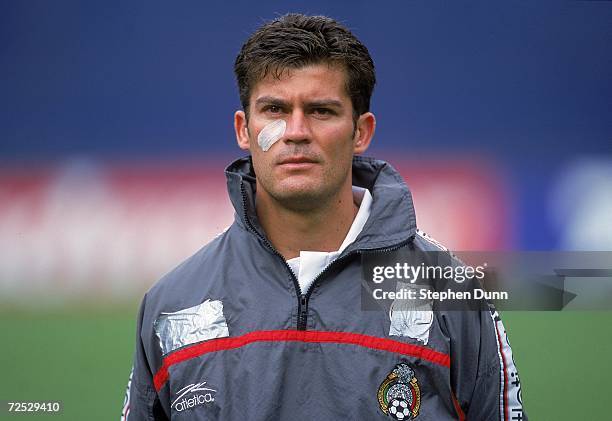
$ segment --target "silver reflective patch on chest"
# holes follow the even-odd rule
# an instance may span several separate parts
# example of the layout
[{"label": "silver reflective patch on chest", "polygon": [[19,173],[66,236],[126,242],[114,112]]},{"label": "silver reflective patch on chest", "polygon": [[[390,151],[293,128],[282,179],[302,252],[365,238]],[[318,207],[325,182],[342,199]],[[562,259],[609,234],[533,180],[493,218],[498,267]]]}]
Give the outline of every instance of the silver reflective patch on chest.
[{"label": "silver reflective patch on chest", "polygon": [[162,354],[166,355],[174,350],[187,345],[211,339],[229,336],[228,326],[223,313],[223,303],[219,300],[208,300],[196,306],[170,313],[161,313],[154,324],[155,331],[160,343]]},{"label": "silver reflective patch on chest", "polygon": [[[432,302],[428,300],[410,299],[397,299],[393,301],[389,310],[390,323],[389,336],[401,336],[408,337],[419,340],[425,345],[428,343],[430,330],[433,320]],[[398,290],[409,288],[417,289],[416,285],[406,283],[398,282]],[[421,285],[417,288],[427,288]]]}]

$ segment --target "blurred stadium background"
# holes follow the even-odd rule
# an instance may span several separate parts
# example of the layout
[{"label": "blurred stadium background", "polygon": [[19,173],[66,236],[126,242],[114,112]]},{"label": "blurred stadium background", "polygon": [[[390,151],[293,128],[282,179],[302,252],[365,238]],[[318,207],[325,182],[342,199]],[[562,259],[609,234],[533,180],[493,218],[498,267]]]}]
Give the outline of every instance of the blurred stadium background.
[{"label": "blurred stadium background", "polygon": [[[232,220],[232,210],[225,193],[224,166],[241,154],[234,142],[231,114],[240,107],[232,72],[233,60],[246,36],[265,20],[290,11],[329,15],[347,24],[369,48],[377,67],[378,82],[372,106],[379,122],[371,154],[398,167],[413,191],[419,227],[454,250],[612,250],[612,2],[569,2],[437,4],[410,2],[264,2],[94,2],[64,1],[0,1],[0,334],[2,338],[0,400],[63,400],[62,420],[118,418],[132,358],[138,300],[153,282],[224,229]],[[506,312],[504,316],[522,379],[526,409],[533,420],[607,419],[612,347],[609,312]]]}]

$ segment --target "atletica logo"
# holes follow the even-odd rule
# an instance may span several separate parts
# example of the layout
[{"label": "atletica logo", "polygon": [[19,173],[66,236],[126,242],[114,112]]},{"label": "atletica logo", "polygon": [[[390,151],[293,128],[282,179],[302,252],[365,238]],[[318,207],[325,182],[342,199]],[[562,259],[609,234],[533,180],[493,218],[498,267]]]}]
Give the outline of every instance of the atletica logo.
[{"label": "atletica logo", "polygon": [[[200,382],[202,383],[197,383],[186,386],[177,392],[177,397],[171,404],[171,408],[174,408],[176,411],[181,412],[199,405],[203,405],[214,402],[216,390],[208,387],[203,387],[207,382]],[[186,397],[190,393],[194,394],[190,397]]]}]

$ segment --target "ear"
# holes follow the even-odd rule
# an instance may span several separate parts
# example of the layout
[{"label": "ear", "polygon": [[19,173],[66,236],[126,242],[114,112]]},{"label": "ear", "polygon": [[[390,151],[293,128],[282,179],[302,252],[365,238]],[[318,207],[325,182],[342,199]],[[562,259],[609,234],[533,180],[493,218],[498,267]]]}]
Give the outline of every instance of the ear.
[{"label": "ear", "polygon": [[245,113],[241,110],[235,112],[234,119],[234,125],[237,143],[240,148],[244,150],[250,150],[250,140],[248,130],[248,125]]},{"label": "ear", "polygon": [[376,120],[374,114],[370,112],[366,112],[359,117],[357,122],[354,139],[353,140],[353,151],[355,155],[364,153],[368,148],[375,132]]}]

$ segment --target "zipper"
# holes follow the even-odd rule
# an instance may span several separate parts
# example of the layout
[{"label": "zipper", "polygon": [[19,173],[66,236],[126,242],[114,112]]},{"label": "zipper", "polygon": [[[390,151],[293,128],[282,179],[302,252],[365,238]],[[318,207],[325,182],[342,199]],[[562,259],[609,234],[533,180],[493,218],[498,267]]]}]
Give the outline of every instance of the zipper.
[{"label": "zipper", "polygon": [[[241,185],[240,185],[243,204],[243,216],[248,228],[276,255],[281,259],[291,278],[294,284],[295,289],[298,301],[298,313],[297,330],[305,330],[307,321],[307,299],[305,295],[301,293],[301,289],[297,278],[293,271],[288,264],[285,259],[274,247],[268,240],[257,231],[250,221],[247,214],[247,206],[246,193],[241,179]],[[304,320],[302,324],[302,319]]]},{"label": "zipper", "polygon": [[408,244],[414,238],[414,234],[405,240],[390,247],[364,250],[353,250],[341,256],[330,263],[316,276],[306,294],[302,294],[301,288],[297,278],[293,271],[288,264],[285,259],[274,247],[269,241],[256,230],[250,221],[247,214],[247,205],[246,194],[243,184],[241,180],[241,192],[243,204],[244,219],[249,229],[276,255],[282,260],[293,281],[298,301],[298,311],[297,330],[306,330],[308,319],[308,304],[310,296],[322,277],[329,271],[331,267],[337,266],[339,263],[356,254],[360,254],[364,251],[375,253],[383,253],[397,250]]},{"label": "zipper", "polygon": [[370,253],[383,253],[395,251],[403,247],[413,240],[414,236],[411,236],[407,239],[389,247],[384,248],[361,250],[353,250],[341,256],[326,266],[315,278],[306,294],[301,295],[300,300],[300,316],[298,320],[298,330],[306,330],[307,324],[307,317],[308,303],[311,295],[321,279],[332,267],[336,266],[353,255],[358,254],[362,254],[364,251]]}]

